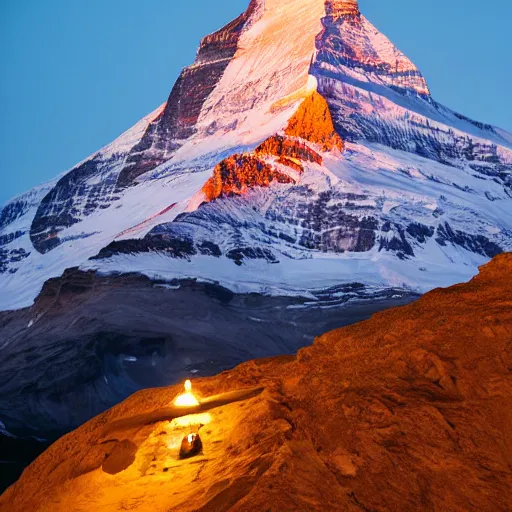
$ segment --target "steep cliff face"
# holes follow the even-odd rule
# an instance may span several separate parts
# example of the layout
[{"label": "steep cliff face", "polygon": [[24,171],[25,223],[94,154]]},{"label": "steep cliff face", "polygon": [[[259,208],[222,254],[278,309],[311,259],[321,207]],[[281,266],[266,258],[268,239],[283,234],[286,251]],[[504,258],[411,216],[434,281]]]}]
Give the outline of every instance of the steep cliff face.
[{"label": "steep cliff face", "polygon": [[360,14],[359,6],[357,0],[326,0],[326,11],[327,15],[335,19],[346,16],[356,16]]},{"label": "steep cliff face", "polygon": [[117,183],[118,178],[130,149],[138,142],[155,118],[159,117],[164,107],[160,107],[122,135],[117,140],[61,176],[38,202],[35,212],[26,220],[32,224],[29,228],[30,242],[38,253],[44,254],[58,247],[64,243],[89,237],[97,231],[93,229],[87,232],[79,228],[72,235],[73,227],[99,212],[109,209],[112,205],[119,202],[121,198]]},{"label": "steep cliff face", "polygon": [[322,146],[323,151],[331,151],[335,148],[343,152],[344,147],[343,142],[334,127],[329,107],[325,99],[316,91],[315,91],[303,100],[297,111],[289,121],[285,131],[286,135],[297,137]]},{"label": "steep cliff face", "polygon": [[318,54],[315,60],[315,64],[327,73],[330,71],[335,73],[346,72],[352,79],[391,87],[428,97],[430,93],[426,82],[422,75],[415,65],[366,19],[360,12],[356,1],[332,1],[326,3],[326,10],[327,16],[322,19],[324,29],[317,39]]},{"label": "steep cliff face", "polygon": [[323,30],[316,40],[317,54],[311,70],[318,80],[320,93],[327,99],[338,132],[344,139],[352,141],[361,140],[382,144],[395,149],[416,154],[455,167],[466,165],[477,173],[488,176],[492,175],[501,182],[509,195],[511,186],[512,158],[507,142],[494,127],[473,121],[440,105],[432,99],[426,80],[416,66],[382,34],[354,7],[350,7],[351,2],[333,2],[327,9],[328,15],[323,18]]},{"label": "steep cliff face", "polygon": [[25,259],[29,257],[33,249],[30,244],[30,223],[42,200],[54,186],[56,182],[51,182],[34,189],[16,198],[8,204],[3,209],[0,214],[0,274],[6,274],[15,275]]},{"label": "steep cliff face", "polygon": [[[182,387],[153,389],[140,392],[55,443],[25,471],[20,480],[0,497],[0,508],[14,512],[29,510],[40,511],[96,510],[241,511],[281,510],[384,511],[450,510],[507,512],[512,500],[512,409],[512,312],[509,295],[512,284],[512,254],[504,254],[492,261],[469,283],[431,292],[415,303],[383,312],[364,322],[323,335],[295,357],[280,357],[246,363],[228,372],[193,383],[202,405],[179,412],[171,403]],[[203,446],[202,454],[187,460],[177,459],[181,441],[189,432],[199,432]]]},{"label": "steep cliff face", "polygon": [[229,157],[216,166],[213,177],[202,187],[208,201],[214,200],[222,196],[240,195],[245,193],[248,189],[256,187],[264,187],[269,186],[272,182],[285,183],[292,183],[295,181],[285,174],[279,172],[263,161],[255,157],[248,155],[234,155]]},{"label": "steep cliff face", "polygon": [[137,177],[157,167],[170,159],[175,151],[190,137],[195,133],[198,120],[204,105],[210,95],[214,91],[237,50],[242,32],[257,20],[262,8],[260,0],[251,0],[248,9],[237,18],[218,31],[205,37],[201,42],[194,64],[183,70],[172,91],[161,115],[150,124],[140,142],[132,149],[120,174],[117,183],[120,188],[132,185]]},{"label": "steep cliff face", "polygon": [[322,164],[323,160],[322,156],[308,145],[305,141],[290,138],[285,136],[275,135],[265,141],[255,149],[255,154],[275,156],[279,157],[292,158],[306,162]]}]

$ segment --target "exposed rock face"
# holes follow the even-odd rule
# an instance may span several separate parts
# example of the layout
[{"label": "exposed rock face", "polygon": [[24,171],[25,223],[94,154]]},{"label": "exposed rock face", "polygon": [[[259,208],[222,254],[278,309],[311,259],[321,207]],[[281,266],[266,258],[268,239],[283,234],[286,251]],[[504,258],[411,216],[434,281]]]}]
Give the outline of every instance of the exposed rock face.
[{"label": "exposed rock face", "polygon": [[302,141],[292,139],[279,135],[275,135],[265,141],[255,149],[255,154],[266,155],[270,155],[287,158],[292,158],[304,161],[313,162],[318,164],[322,164],[323,160],[320,154],[313,150],[309,145]]},{"label": "exposed rock face", "polygon": [[157,236],[153,237],[146,237],[142,239],[115,241],[110,244],[101,250],[92,260],[99,260],[111,257],[116,254],[138,254],[158,251],[167,256],[173,258],[185,259],[198,253],[191,239],[184,237],[174,237],[170,236],[163,239],[160,237]]},{"label": "exposed rock face", "polygon": [[30,253],[26,252],[24,248],[14,249],[9,250],[0,247],[0,273],[7,273],[14,274],[17,272],[17,268],[13,264],[19,263],[30,256]]},{"label": "exposed rock face", "polygon": [[343,142],[335,130],[329,108],[327,102],[316,90],[303,101],[297,111],[290,120],[285,131],[286,135],[299,137],[308,141],[322,145],[324,151],[331,151],[335,148],[343,152],[344,147]]},{"label": "exposed rock face", "polygon": [[[348,193],[334,193],[330,190],[318,192],[300,184],[289,187],[281,187],[276,197],[274,189],[266,189],[263,183],[253,188],[245,187],[245,195],[224,196],[223,200],[206,203],[196,211],[182,214],[174,222],[157,226],[141,240],[126,240],[112,243],[100,251],[98,259],[110,258],[117,255],[158,252],[162,256],[177,258],[188,258],[196,254],[206,254],[216,257],[227,256],[238,264],[253,259],[264,259],[274,263],[280,260],[274,248],[276,244],[285,245],[289,256],[302,257],[302,252],[311,250],[341,254],[348,252],[368,252],[375,246],[379,230],[379,222],[375,215],[375,207],[370,204],[368,196]],[[417,243],[420,248],[423,244],[407,232],[406,237],[407,244]],[[209,227],[213,224],[223,226],[222,235]],[[392,243],[388,250],[401,252],[401,246]],[[284,164],[292,168],[291,162],[301,164],[301,160],[296,159]],[[276,162],[281,163],[282,156]]]},{"label": "exposed rock face", "polygon": [[489,257],[493,257],[503,252],[502,248],[482,235],[473,235],[458,231],[455,232],[447,222],[437,228],[437,235],[436,240],[440,245],[445,246],[447,242],[450,242],[473,252]]},{"label": "exposed rock face", "polygon": [[313,92],[304,99],[296,112],[289,121],[285,132],[286,136],[280,135],[275,135],[267,139],[254,150],[254,155],[234,155],[224,160],[215,167],[213,175],[203,187],[203,191],[209,201],[225,196],[240,195],[255,187],[266,187],[275,181],[279,183],[296,183],[294,179],[276,169],[258,157],[275,156],[279,158],[275,161],[299,172],[304,171],[300,162],[312,162],[321,165],[323,161],[322,156],[308,145],[307,142],[320,145],[323,151],[344,150],[343,141],[335,131],[327,103],[319,93]]},{"label": "exposed rock face", "polygon": [[42,254],[50,251],[62,243],[59,233],[64,229],[72,226],[78,222],[85,216],[89,216],[102,207],[106,209],[115,194],[116,182],[114,177],[108,178],[104,181],[92,185],[88,184],[90,180],[94,180],[95,176],[110,165],[115,164],[114,159],[104,162],[100,160],[91,159],[78,166],[61,178],[53,189],[44,197],[40,203],[30,229],[30,239],[35,249]]},{"label": "exposed rock face", "polygon": [[0,246],[7,245],[26,234],[26,232],[18,230],[13,232],[0,236]]},{"label": "exposed rock face", "polygon": [[1,211],[0,214],[0,229],[4,229],[16,220],[21,217],[27,213],[28,209],[26,202],[22,200],[16,200],[6,205]]},{"label": "exposed rock face", "polygon": [[327,15],[335,19],[339,18],[343,16],[356,16],[360,15],[359,6],[357,0],[326,0],[326,11]]},{"label": "exposed rock face", "polygon": [[131,186],[136,178],[170,159],[173,153],[177,149],[195,132],[197,120],[208,97],[218,84],[226,68],[237,51],[239,39],[243,29],[256,17],[261,0],[251,0],[248,9],[237,18],[218,31],[203,38],[194,64],[184,69],[173,88],[163,112],[148,128],[142,139],[132,150],[123,169],[119,175],[118,186],[122,187]]},{"label": "exposed rock face", "polygon": [[306,248],[315,249],[325,252],[330,252],[340,254],[346,252],[366,252],[372,249],[375,243],[375,233],[379,223],[372,215],[371,208],[356,210],[351,209],[351,200],[364,200],[364,198],[349,195],[345,196],[345,208],[338,202],[341,198],[335,196],[329,192],[321,192],[315,200],[308,203],[299,203],[297,207],[303,220],[301,225],[303,230],[297,244]]},{"label": "exposed rock face", "polygon": [[351,71],[352,78],[361,79],[383,84],[428,97],[430,93],[426,81],[416,66],[383,35],[376,30],[359,12],[357,2],[337,1],[326,3],[328,16],[323,19],[324,32],[317,38],[317,45],[318,53],[314,65],[326,71],[339,72],[345,68]]},{"label": "exposed rock face", "polygon": [[257,186],[262,187],[268,186],[275,181],[279,183],[292,183],[295,181],[288,176],[272,168],[272,166],[253,156],[249,155],[234,155],[224,160],[215,167],[214,174],[202,188],[208,200],[211,201],[223,196],[239,195],[244,193],[249,189]]},{"label": "exposed rock face", "polygon": [[[407,238],[404,228],[399,224],[393,224],[386,222],[381,228],[381,235],[380,239],[379,252],[385,250],[395,252],[400,259],[404,260],[411,257],[414,257],[415,253],[410,242]],[[426,243],[427,237],[421,237],[422,243]]]},{"label": "exposed rock face", "polygon": [[32,190],[20,196],[6,205],[0,212],[0,269],[2,266],[2,259],[5,264],[5,270],[12,274],[16,273],[19,267],[17,263],[22,260],[12,259],[7,255],[10,253],[28,254],[32,250],[27,247],[23,247],[23,240],[29,239],[30,226],[31,222],[30,218],[30,214],[34,215],[39,206],[41,201],[49,191],[54,183],[48,183]]},{"label": "exposed rock face", "polygon": [[[328,333],[294,356],[250,362],[216,377],[194,381],[194,387],[202,398],[236,390],[265,388],[244,399],[210,410],[208,419],[187,420],[208,423],[200,429],[204,454],[186,461],[177,460],[181,441],[190,429],[168,421],[176,411],[166,409],[181,387],[142,391],[55,443],[25,471],[21,479],[0,498],[0,508],[11,511],[70,511],[80,504],[81,510],[164,510],[185,512],[201,510],[257,512],[264,510],[402,511],[437,510],[475,512],[507,512],[512,500],[512,408],[512,310],[509,297],[512,284],[512,254],[503,254],[481,269],[481,274],[467,284],[433,291],[414,304],[377,314],[368,321]],[[111,455],[124,463],[108,474],[101,468]]]},{"label": "exposed rock face", "polygon": [[[492,176],[502,183],[506,193],[510,195],[512,164],[508,152],[502,152],[496,144],[476,134],[475,128],[486,132],[493,138],[500,135],[493,126],[473,121],[440,105],[431,97],[428,85],[420,70],[361,14],[355,12],[348,14],[347,2],[340,2],[339,15],[335,3],[326,5],[328,14],[323,20],[324,30],[316,40],[317,56],[312,66],[312,73],[318,78],[320,94],[327,99],[336,129],[344,141],[364,140],[381,144],[459,168],[463,165],[468,165],[483,176]],[[418,102],[411,102],[410,97],[417,97]],[[454,120],[447,123],[448,117]]]}]

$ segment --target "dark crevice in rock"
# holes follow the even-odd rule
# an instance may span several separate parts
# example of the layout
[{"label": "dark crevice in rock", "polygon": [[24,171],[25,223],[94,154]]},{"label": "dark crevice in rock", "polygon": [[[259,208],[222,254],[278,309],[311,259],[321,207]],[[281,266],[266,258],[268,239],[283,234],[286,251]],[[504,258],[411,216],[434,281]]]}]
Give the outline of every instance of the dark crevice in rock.
[{"label": "dark crevice in rock", "polygon": [[503,252],[503,249],[498,245],[482,235],[473,235],[457,230],[453,230],[449,223],[445,222],[444,224],[440,224],[437,229],[437,233],[436,242],[442,246],[446,246],[447,242],[449,242],[465,249],[469,251],[486,257],[491,258]]}]

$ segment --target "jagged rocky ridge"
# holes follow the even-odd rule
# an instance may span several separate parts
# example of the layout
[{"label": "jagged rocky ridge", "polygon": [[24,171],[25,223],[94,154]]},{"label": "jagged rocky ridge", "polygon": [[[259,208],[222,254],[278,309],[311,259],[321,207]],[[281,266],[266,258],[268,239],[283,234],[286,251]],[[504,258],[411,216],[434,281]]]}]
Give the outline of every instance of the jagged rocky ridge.
[{"label": "jagged rocky ridge", "polygon": [[204,38],[201,42],[194,65],[184,69],[173,88],[164,110],[148,127],[141,140],[130,152],[117,181],[119,187],[131,186],[137,177],[155,168],[170,159],[173,153],[183,142],[194,134],[201,111],[208,97],[215,88],[229,63],[236,53],[241,33],[257,15],[258,10],[262,7],[257,0],[252,0],[246,12],[220,30]]},{"label": "jagged rocky ridge", "polygon": [[[3,309],[29,306],[47,278],[60,275],[67,267],[81,266],[105,272],[134,271],[165,279],[193,277],[221,281],[232,290],[284,294],[304,294],[309,290],[341,284],[355,273],[357,280],[374,286],[407,288],[421,292],[470,277],[487,258],[512,247],[512,135],[491,126],[470,120],[440,105],[432,98],[426,80],[412,62],[363,16],[356,1],[291,0],[252,0],[246,13],[202,41],[194,64],[184,70],[165,104],[120,138],[54,182],[6,205],[0,217],[0,279],[3,283],[0,304]],[[233,260],[240,268],[233,273]]]}]

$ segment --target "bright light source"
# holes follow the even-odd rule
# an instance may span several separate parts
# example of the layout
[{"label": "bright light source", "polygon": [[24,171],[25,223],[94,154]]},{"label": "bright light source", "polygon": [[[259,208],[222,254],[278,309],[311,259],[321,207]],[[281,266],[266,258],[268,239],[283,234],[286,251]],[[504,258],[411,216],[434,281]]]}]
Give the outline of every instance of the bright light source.
[{"label": "bright light source", "polygon": [[174,401],[174,405],[180,407],[190,407],[199,405],[199,402],[193,394],[192,391],[192,384],[190,380],[186,380],[184,387],[186,392],[177,397]]},{"label": "bright light source", "polygon": [[212,418],[210,413],[199,413],[173,419],[171,423],[171,428],[188,428],[193,427],[199,425],[206,425],[212,423]]}]

